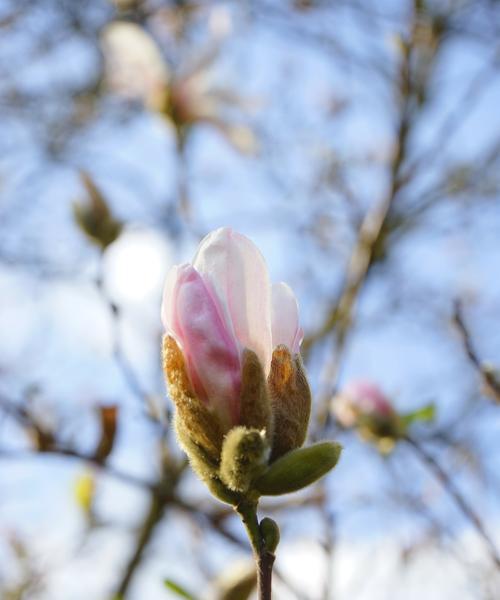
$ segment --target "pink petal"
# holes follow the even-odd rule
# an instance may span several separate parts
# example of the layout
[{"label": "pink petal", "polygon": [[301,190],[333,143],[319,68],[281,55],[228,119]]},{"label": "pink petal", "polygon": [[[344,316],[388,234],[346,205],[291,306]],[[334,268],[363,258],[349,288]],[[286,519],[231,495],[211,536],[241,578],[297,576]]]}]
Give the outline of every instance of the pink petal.
[{"label": "pink petal", "polygon": [[180,271],[190,265],[184,264],[182,265],[174,265],[168,272],[164,286],[161,310],[161,317],[163,326],[168,333],[174,334],[175,326],[175,291]]},{"label": "pink petal", "polygon": [[269,370],[272,351],[271,322],[271,292],[269,276],[265,261],[259,250],[248,238],[227,228],[221,228],[207,235],[201,242],[193,263],[218,299],[228,323],[231,323],[234,334],[242,349],[246,347],[256,352],[266,372]]},{"label": "pink petal", "polygon": [[198,272],[190,265],[182,265],[167,277],[163,301],[162,314],[166,330],[174,336],[183,350],[191,380],[198,395],[203,400],[216,411],[225,428],[237,423],[239,416],[239,402],[241,378],[240,352],[232,335],[225,324],[220,308]]},{"label": "pink petal", "polygon": [[344,387],[344,393],[350,398],[354,405],[364,413],[382,416],[390,416],[394,410],[390,401],[379,387],[373,382],[362,380],[354,380]]},{"label": "pink petal", "polygon": [[272,289],[272,342],[273,348],[281,344],[285,345],[294,353],[298,353],[303,337],[303,332],[299,325],[299,313],[297,300],[291,288],[283,282],[273,284]]}]

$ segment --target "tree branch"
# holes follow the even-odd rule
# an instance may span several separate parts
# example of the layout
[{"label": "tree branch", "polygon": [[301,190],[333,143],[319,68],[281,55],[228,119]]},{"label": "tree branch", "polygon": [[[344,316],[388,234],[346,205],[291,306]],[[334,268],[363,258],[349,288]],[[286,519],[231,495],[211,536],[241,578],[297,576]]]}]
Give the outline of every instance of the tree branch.
[{"label": "tree branch", "polygon": [[432,472],[466,518],[473,526],[477,533],[482,539],[487,549],[492,560],[499,569],[500,567],[500,555],[493,541],[486,530],[481,520],[471,505],[466,500],[447,473],[436,460],[422,445],[412,438],[408,437],[404,439],[411,447],[420,459]]}]

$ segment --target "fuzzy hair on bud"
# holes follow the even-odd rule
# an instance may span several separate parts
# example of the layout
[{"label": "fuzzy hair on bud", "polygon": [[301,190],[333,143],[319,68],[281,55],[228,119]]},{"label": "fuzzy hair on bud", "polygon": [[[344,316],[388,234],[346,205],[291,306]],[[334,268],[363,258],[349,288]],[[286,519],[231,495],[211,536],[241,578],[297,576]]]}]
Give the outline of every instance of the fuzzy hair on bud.
[{"label": "fuzzy hair on bud", "polygon": [[250,489],[252,481],[265,469],[270,450],[264,432],[239,426],[230,430],[225,438],[222,450],[220,473],[221,480],[232,490],[239,492],[246,492]]},{"label": "fuzzy hair on bud", "polygon": [[212,477],[217,476],[219,468],[219,461],[215,459],[206,452],[203,447],[194,441],[184,426],[182,421],[177,413],[174,417],[173,423],[179,444],[189,458],[190,465],[195,473],[199,476],[202,481],[206,482]]},{"label": "fuzzy hair on bud", "polygon": [[246,348],[243,352],[243,361],[240,406],[241,404],[241,423],[246,427],[264,431],[269,442],[271,442],[273,429],[272,422],[273,417],[263,368],[256,353]]},{"label": "fuzzy hair on bud", "polygon": [[211,464],[218,464],[222,447],[223,435],[217,419],[194,393],[186,371],[183,354],[176,342],[171,336],[164,336],[163,345],[163,367],[168,385],[169,393],[176,407],[176,427],[181,444],[189,457],[192,447],[191,441],[196,447],[201,449]]},{"label": "fuzzy hair on bud", "polygon": [[193,441],[184,428],[177,414],[174,419],[174,424],[179,444],[187,454],[191,467],[201,480],[205,483],[212,494],[221,501],[232,505],[236,505],[240,501],[240,497],[226,486],[221,480],[219,476],[219,461],[215,462],[201,447]]},{"label": "fuzzy hair on bud", "polygon": [[283,344],[274,349],[268,381],[271,402],[274,419],[274,429],[271,461],[274,461],[288,452],[302,446],[306,438],[311,408],[311,393],[299,353],[292,357],[289,349]]}]

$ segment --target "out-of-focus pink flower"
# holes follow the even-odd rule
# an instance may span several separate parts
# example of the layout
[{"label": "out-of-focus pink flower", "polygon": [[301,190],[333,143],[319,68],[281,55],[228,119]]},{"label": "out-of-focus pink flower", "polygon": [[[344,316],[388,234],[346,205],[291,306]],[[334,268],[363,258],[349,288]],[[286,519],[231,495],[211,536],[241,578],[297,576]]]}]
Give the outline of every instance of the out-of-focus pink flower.
[{"label": "out-of-focus pink flower", "polygon": [[198,397],[216,412],[225,430],[239,423],[240,407],[242,352],[246,347],[257,354],[264,370],[268,375],[273,349],[283,343],[294,353],[298,352],[303,335],[298,319],[298,305],[292,290],[285,283],[271,285],[266,264],[258,248],[246,237],[228,228],[221,228],[209,234],[202,240],[192,263],[173,267],[169,274],[165,285],[162,308],[162,319],[167,334],[173,336],[182,350],[191,382]]},{"label": "out-of-focus pink flower", "polygon": [[395,414],[392,405],[386,396],[376,384],[369,381],[358,380],[353,381],[346,385],[340,393],[335,396],[332,407],[335,415],[341,425],[348,428],[356,425],[360,417],[370,417],[380,420],[389,419]]}]

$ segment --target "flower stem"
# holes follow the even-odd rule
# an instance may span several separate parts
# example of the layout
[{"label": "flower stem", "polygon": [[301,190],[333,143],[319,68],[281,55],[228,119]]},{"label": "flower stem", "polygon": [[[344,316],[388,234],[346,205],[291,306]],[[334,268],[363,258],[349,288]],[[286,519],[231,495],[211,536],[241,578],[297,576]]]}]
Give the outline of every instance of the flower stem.
[{"label": "flower stem", "polygon": [[253,551],[256,563],[257,571],[257,581],[259,593],[259,600],[271,600],[272,578],[272,572],[275,556],[266,546],[265,542],[262,536],[257,516],[256,503],[251,503],[243,502],[235,507],[245,526]]}]

